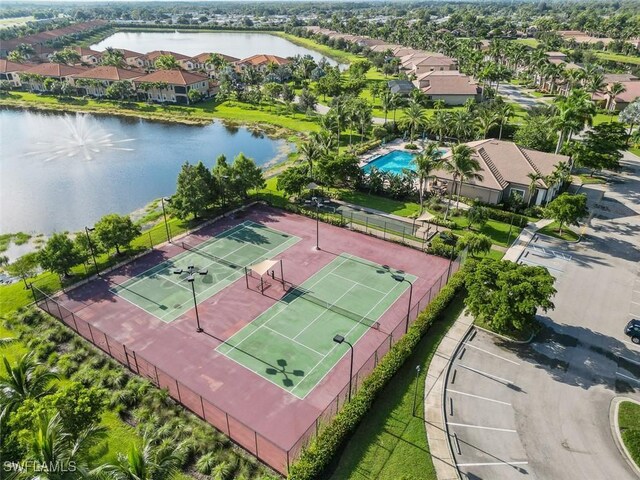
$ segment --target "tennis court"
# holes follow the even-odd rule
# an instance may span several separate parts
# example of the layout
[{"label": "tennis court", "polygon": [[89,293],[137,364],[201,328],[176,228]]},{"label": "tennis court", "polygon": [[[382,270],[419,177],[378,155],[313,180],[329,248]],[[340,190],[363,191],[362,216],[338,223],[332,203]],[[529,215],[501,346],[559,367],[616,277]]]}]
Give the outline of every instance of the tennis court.
[{"label": "tennis court", "polygon": [[[161,320],[170,323],[193,307],[193,293],[191,285],[185,281],[191,266],[193,271],[207,273],[199,276],[193,284],[198,304],[214,295],[244,275],[244,267],[278,255],[299,241],[299,238],[264,226],[254,222],[246,221],[202,243],[192,245],[185,242],[177,242],[185,251],[110,289],[114,293]],[[180,274],[175,273],[182,270]]]},{"label": "tennis court", "polygon": [[217,347],[217,351],[301,399],[306,397],[343,356],[349,352],[349,347],[346,343],[338,344],[333,341],[333,337],[338,334],[354,345],[370,328],[378,328],[377,322],[409,287],[416,277],[348,254],[343,253],[299,286],[292,286],[280,300],[222,344]]}]

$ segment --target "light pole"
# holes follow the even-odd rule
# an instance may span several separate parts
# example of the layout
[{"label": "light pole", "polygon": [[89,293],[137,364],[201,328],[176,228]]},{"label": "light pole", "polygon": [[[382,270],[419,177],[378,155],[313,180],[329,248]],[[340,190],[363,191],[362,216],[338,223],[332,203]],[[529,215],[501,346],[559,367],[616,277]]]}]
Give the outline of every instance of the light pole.
[{"label": "light pole", "polygon": [[172,241],[168,225],[165,207],[165,202],[170,203],[171,203],[171,199],[167,197],[162,197],[161,200],[163,214],[167,238],[168,242],[171,243]]},{"label": "light pole", "polygon": [[85,226],[85,233],[87,237],[89,247],[92,257],[97,276],[101,276],[98,268],[94,250],[93,246],[89,232],[95,231],[95,227],[89,227]]},{"label": "light pole", "polygon": [[[320,251],[319,242],[319,217],[320,199],[314,195],[311,200],[307,203],[315,203],[316,209],[316,244],[315,249]],[[319,188],[319,186],[313,182],[311,182],[305,187],[309,190],[313,191]]]},{"label": "light pole", "polygon": [[353,345],[349,342],[341,335],[338,334],[334,336],[333,341],[338,344],[346,343],[350,348],[350,354],[351,352],[350,361],[349,386],[348,399],[349,403],[351,400],[352,382],[353,368],[354,356],[354,352]]},{"label": "light pole", "polygon": [[[202,275],[206,275],[208,272],[208,270],[200,270],[196,269],[193,265],[187,267],[188,276],[184,279],[191,285],[196,316],[197,327],[195,331],[199,333],[204,331],[203,330],[200,325],[200,322],[196,296],[194,283],[196,274]],[[177,269],[172,273],[180,275],[185,271],[182,269]]]},{"label": "light pole", "polygon": [[413,283],[405,278],[404,276],[396,274],[392,275],[395,281],[401,282],[405,282],[409,283],[410,287],[408,306],[407,310],[405,330],[405,335],[408,331],[411,308],[412,298],[413,287]]},{"label": "light pole", "polygon": [[414,394],[413,406],[412,411],[412,415],[415,416],[415,410],[417,402],[418,389],[419,381],[419,376],[421,368],[418,364],[415,368],[416,368],[416,382]]}]

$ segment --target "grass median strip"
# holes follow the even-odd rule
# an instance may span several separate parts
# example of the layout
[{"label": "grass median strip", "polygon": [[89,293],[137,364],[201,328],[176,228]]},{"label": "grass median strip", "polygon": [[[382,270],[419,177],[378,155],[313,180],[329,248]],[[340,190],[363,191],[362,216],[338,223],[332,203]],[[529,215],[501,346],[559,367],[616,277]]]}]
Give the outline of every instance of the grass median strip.
[{"label": "grass median strip", "polygon": [[640,467],[640,404],[629,401],[624,401],[619,405],[618,420],[620,431],[624,444],[629,452],[636,465]]}]

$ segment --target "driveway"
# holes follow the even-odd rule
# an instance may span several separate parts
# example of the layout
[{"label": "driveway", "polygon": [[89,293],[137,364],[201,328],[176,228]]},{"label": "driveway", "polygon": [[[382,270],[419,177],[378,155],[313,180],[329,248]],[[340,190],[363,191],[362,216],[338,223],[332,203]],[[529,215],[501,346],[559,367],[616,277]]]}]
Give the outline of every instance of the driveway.
[{"label": "driveway", "polygon": [[580,189],[588,195],[592,217],[581,242],[574,244],[539,235],[535,236],[520,258],[522,263],[546,266],[556,278],[555,310],[539,315],[543,328],[531,344],[516,344],[482,332],[465,342],[462,358],[457,357],[449,372],[457,371],[454,383],[448,382],[445,401],[449,432],[458,438],[451,443],[462,478],[475,479],[631,479],[638,478],[619,453],[611,433],[609,407],[614,397],[622,395],[640,400],[640,347],[631,343],[623,333],[623,327],[631,317],[640,318],[640,163],[636,157],[625,155],[623,172],[607,186],[586,186]]},{"label": "driveway", "polygon": [[546,103],[545,99],[535,97],[526,92],[524,88],[516,85],[508,84],[501,84],[498,89],[498,93],[512,102],[518,104],[524,108],[528,109],[534,106]]}]

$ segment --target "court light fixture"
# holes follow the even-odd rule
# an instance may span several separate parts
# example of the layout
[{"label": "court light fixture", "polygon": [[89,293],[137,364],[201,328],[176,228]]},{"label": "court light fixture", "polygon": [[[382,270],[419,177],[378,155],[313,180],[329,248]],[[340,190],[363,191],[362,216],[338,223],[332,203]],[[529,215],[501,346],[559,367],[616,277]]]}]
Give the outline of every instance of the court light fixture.
[{"label": "court light fixture", "polygon": [[405,278],[403,275],[396,274],[392,274],[393,279],[399,282],[405,282],[409,283],[410,287],[409,297],[408,304],[406,319],[405,328],[405,334],[408,332],[410,315],[413,290],[413,283]]},{"label": "court light fixture", "polygon": [[[194,310],[195,308],[197,326],[196,330],[198,333],[203,332],[203,330],[200,325],[199,313],[198,310],[196,294],[195,289],[195,267],[191,265],[188,268],[189,275],[185,279],[191,286],[192,290],[194,305]],[[180,275],[185,271],[182,269],[176,269],[172,273]],[[202,272],[196,272],[202,275],[207,274],[207,270],[203,270]]]},{"label": "court light fixture", "polygon": [[161,197],[161,202],[163,215],[167,239],[170,244],[172,241],[168,224],[167,219],[165,207],[165,202],[170,203],[172,201],[170,197]]},{"label": "court light fixture", "polygon": [[101,275],[100,274],[96,259],[95,253],[89,232],[91,232],[95,231],[95,227],[89,227],[85,226],[85,233],[87,237],[89,249],[92,256],[93,261],[97,277]]},{"label": "court light fixture", "polygon": [[348,400],[350,403],[351,399],[352,387],[353,367],[354,357],[354,352],[353,345],[349,342],[340,334],[336,334],[333,338],[333,341],[338,344],[346,343],[350,348],[350,362],[349,385]]}]

